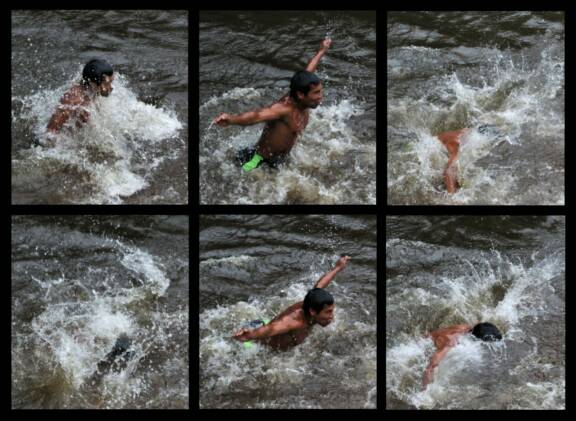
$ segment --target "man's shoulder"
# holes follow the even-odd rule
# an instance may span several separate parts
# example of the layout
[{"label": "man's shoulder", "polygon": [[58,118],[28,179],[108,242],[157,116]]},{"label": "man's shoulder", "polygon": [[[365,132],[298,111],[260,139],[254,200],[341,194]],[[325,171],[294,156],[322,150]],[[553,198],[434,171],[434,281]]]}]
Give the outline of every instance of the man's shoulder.
[{"label": "man's shoulder", "polygon": [[291,111],[297,108],[295,103],[292,98],[288,95],[285,95],[273,104],[272,107],[282,108]]},{"label": "man's shoulder", "polygon": [[306,319],[302,307],[302,302],[294,304],[287,309],[282,316],[281,319],[283,322],[291,324],[306,324]]},{"label": "man's shoulder", "polygon": [[64,94],[60,100],[61,104],[68,105],[82,105],[85,101],[85,95],[84,91],[80,85],[75,85],[68,89]]}]

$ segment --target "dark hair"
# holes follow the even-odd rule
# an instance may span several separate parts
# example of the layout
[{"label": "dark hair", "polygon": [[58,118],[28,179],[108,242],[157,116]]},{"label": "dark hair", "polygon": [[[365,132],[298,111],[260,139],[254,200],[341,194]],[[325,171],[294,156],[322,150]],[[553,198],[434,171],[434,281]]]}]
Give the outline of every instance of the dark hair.
[{"label": "dark hair", "polygon": [[106,61],[101,59],[91,59],[85,66],[82,73],[82,83],[86,85],[90,82],[94,82],[98,85],[100,85],[103,79],[104,75],[113,76],[113,69],[111,65]]},{"label": "dark hair", "polygon": [[472,330],[472,334],[478,338],[482,339],[484,341],[490,341],[501,340],[502,336],[500,332],[496,326],[490,323],[480,323],[475,325]]},{"label": "dark hair", "polygon": [[332,295],[324,289],[318,288],[314,288],[308,292],[304,299],[303,305],[303,309],[306,316],[310,316],[310,309],[312,309],[316,312],[322,311],[326,305],[330,305],[334,304],[334,299]]},{"label": "dark hair", "polygon": [[311,88],[311,85],[318,85],[321,81],[316,74],[308,71],[303,70],[301,71],[297,71],[292,77],[290,83],[290,95],[293,99],[297,100],[297,91],[307,95]]}]

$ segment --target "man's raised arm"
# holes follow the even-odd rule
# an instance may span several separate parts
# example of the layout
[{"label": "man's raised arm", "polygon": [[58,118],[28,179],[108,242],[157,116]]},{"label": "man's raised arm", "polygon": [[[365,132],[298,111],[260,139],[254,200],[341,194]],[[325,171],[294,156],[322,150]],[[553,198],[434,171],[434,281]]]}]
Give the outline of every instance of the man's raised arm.
[{"label": "man's raised arm", "polygon": [[316,54],[310,61],[307,66],[305,70],[311,72],[315,72],[320,60],[330,47],[332,41],[328,37],[321,42],[321,46],[319,50]]},{"label": "man's raised arm", "polygon": [[350,256],[342,256],[337,262],[334,268],[330,271],[323,275],[317,282],[314,287],[317,288],[324,288],[329,285],[329,284],[333,279],[336,275],[339,272],[345,267],[350,259]]}]

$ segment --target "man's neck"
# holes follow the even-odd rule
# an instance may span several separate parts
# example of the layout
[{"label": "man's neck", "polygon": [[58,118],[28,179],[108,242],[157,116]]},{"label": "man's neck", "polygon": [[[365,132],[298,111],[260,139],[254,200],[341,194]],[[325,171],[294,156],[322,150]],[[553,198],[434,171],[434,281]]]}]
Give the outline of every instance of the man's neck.
[{"label": "man's neck", "polygon": [[91,100],[95,99],[95,98],[97,94],[93,87],[91,85],[81,84],[82,89],[84,96]]}]

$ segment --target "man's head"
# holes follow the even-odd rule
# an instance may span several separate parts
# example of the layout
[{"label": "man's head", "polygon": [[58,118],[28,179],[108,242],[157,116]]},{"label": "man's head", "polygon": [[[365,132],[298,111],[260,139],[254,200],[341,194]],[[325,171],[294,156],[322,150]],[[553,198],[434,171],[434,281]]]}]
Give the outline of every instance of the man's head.
[{"label": "man's head", "polygon": [[502,336],[500,332],[496,326],[490,323],[480,323],[474,326],[471,333],[478,338],[484,341],[490,341],[501,340]]},{"label": "man's head", "polygon": [[322,99],[322,84],[319,78],[314,73],[307,71],[298,71],[293,76],[290,82],[290,96],[300,104],[307,108],[316,108],[320,103]]},{"label": "man's head", "polygon": [[325,290],[320,288],[315,288],[310,290],[305,297],[302,307],[306,317],[310,319],[324,327],[331,323],[333,319],[334,305],[334,300],[332,295]]},{"label": "man's head", "polygon": [[82,82],[85,86],[89,86],[97,93],[103,96],[107,96],[111,93],[113,89],[111,85],[114,78],[113,68],[107,61],[100,59],[92,59],[85,66],[82,73]]}]

